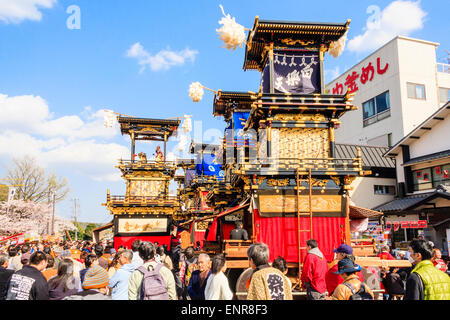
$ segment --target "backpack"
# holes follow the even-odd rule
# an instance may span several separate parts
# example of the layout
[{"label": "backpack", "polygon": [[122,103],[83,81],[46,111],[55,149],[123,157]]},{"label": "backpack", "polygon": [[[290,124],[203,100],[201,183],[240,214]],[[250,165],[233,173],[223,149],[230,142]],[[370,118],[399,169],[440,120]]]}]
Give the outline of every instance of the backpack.
[{"label": "backpack", "polygon": [[159,271],[163,265],[158,263],[155,268],[151,271],[142,266],[137,269],[143,274],[143,277],[140,294],[140,300],[169,300],[168,289],[164,279],[161,275]]},{"label": "backpack", "polygon": [[372,296],[365,290],[365,286],[362,282],[361,285],[361,287],[359,291],[357,292],[355,288],[349,283],[347,282],[342,283],[349,288],[352,292],[352,296],[350,296],[349,300],[373,300]]}]

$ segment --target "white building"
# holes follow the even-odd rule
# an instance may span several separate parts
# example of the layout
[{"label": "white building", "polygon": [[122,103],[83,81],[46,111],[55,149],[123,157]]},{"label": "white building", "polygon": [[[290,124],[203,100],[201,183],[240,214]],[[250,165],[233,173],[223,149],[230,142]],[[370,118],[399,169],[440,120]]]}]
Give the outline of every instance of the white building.
[{"label": "white building", "polygon": [[[399,188],[399,197],[374,209],[384,212],[387,221],[392,223],[397,221],[399,226],[393,234],[393,242],[407,241],[417,236],[417,229],[423,229],[426,236],[445,254],[450,256],[450,127],[450,100],[400,140],[385,153],[386,157],[395,158],[397,177]],[[409,222],[408,227],[402,227],[401,222]],[[412,225],[411,222],[421,222]]]},{"label": "white building", "polygon": [[436,50],[438,43],[398,36],[371,54],[327,85],[327,92],[332,93],[342,94],[349,90],[355,93],[353,103],[358,106],[358,110],[347,113],[341,118],[342,126],[336,132],[336,143],[359,144],[382,146],[391,146],[401,139],[441,106],[448,101],[450,88],[450,65],[443,64],[436,61]]}]

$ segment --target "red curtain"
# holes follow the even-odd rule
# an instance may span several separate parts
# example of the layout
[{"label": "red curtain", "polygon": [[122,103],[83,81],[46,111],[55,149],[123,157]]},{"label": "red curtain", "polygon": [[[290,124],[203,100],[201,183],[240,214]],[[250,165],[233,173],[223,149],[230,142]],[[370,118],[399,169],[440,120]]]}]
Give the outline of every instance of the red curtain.
[{"label": "red curtain", "polygon": [[[281,255],[287,262],[298,262],[298,226],[297,217],[260,217],[258,210],[255,210],[255,225],[258,242],[263,242],[269,246],[270,253],[269,260],[272,261]],[[345,217],[313,217],[313,238],[318,242],[318,246],[328,262],[332,261],[334,256],[333,248],[336,248],[345,241]],[[306,247],[306,240],[311,239],[310,232],[301,232],[300,239],[300,247]],[[301,230],[306,230],[310,228],[310,222],[309,217],[300,217]],[[302,248],[302,260],[306,255],[306,250]]]},{"label": "red curtain", "polygon": [[171,236],[169,235],[167,236],[142,236],[124,237],[126,236],[120,237],[114,237],[114,247],[116,251],[117,251],[120,246],[122,245],[126,247],[127,249],[131,249],[131,246],[134,241],[134,240],[139,239],[142,241],[148,241],[153,243],[158,242],[158,245],[160,245],[166,244],[170,250],[171,246]]},{"label": "red curtain", "polygon": [[233,223],[223,223],[222,226],[223,231],[223,235],[224,239],[230,239],[230,232],[235,228],[235,224]]}]

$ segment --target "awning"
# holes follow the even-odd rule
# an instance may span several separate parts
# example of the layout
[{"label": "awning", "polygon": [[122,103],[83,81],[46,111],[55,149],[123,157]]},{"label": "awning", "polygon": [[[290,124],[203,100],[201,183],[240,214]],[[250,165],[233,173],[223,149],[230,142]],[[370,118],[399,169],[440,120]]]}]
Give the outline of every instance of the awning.
[{"label": "awning", "polygon": [[350,219],[357,219],[374,218],[378,218],[378,217],[383,215],[383,213],[378,211],[376,211],[369,209],[350,205],[350,210],[349,215]]},{"label": "awning", "polygon": [[103,226],[93,229],[92,232],[100,231],[108,229],[113,227],[113,223],[111,223],[113,222],[109,223]]},{"label": "awning", "polygon": [[411,166],[417,164],[438,160],[449,158],[450,158],[450,149],[448,150],[426,155],[411,159],[408,161],[402,164],[402,166]]},{"label": "awning", "polygon": [[249,203],[241,205],[239,205],[232,208],[224,211],[217,215],[216,218],[219,218],[235,212],[241,209],[245,208],[249,206]]},{"label": "awning", "polygon": [[216,241],[217,231],[217,220],[222,217],[228,215],[245,208],[249,207],[250,203],[245,203],[248,199],[243,203],[232,208],[226,210],[222,212],[217,215],[216,216],[211,226],[206,240],[209,241]]}]

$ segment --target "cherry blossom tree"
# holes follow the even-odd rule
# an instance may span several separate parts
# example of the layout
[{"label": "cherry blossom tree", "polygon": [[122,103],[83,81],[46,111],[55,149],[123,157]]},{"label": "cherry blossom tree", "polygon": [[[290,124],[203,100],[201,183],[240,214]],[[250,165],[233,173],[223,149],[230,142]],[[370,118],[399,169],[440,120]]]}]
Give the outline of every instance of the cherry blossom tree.
[{"label": "cherry blossom tree", "polygon": [[[51,224],[52,214],[51,206],[46,204],[29,201],[15,200],[11,200],[8,208],[7,202],[0,202],[0,235],[10,235],[18,233],[27,233],[41,235],[48,234],[49,226]],[[55,232],[62,232],[65,230],[75,230],[76,228],[72,222],[55,216]]]}]

